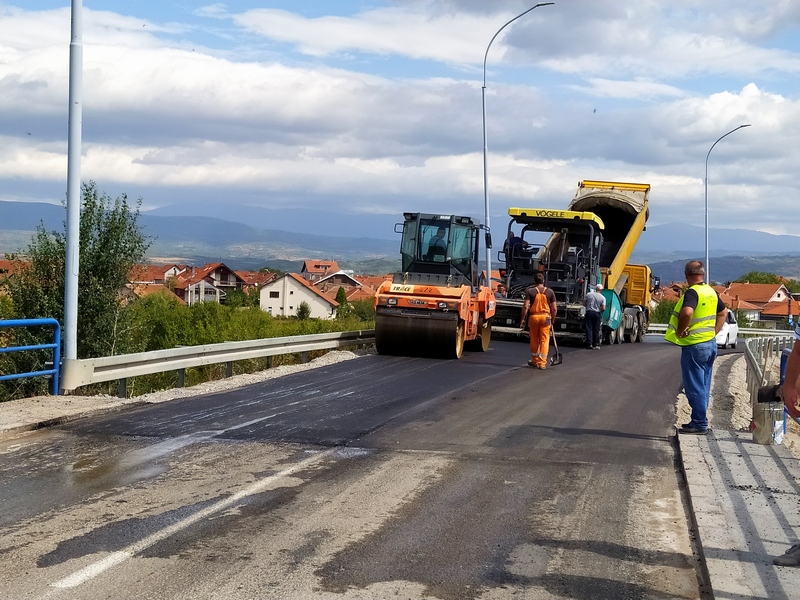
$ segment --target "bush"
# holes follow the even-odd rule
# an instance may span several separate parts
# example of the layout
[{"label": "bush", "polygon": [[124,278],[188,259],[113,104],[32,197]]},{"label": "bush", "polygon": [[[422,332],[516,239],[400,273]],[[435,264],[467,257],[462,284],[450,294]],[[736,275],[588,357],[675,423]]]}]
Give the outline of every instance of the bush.
[{"label": "bush", "polygon": [[651,323],[667,324],[674,311],[677,301],[673,300],[661,300],[653,311],[651,317]]}]

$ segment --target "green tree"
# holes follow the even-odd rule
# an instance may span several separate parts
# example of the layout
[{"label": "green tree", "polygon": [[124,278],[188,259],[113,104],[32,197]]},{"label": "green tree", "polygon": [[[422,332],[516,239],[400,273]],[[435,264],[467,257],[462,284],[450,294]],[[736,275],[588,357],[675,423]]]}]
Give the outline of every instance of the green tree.
[{"label": "green tree", "polygon": [[133,324],[132,335],[135,346],[135,351],[150,351],[173,348],[180,345],[189,345],[191,331],[189,307],[184,304],[172,293],[165,291],[161,293],[151,294],[137,300],[131,306]]},{"label": "green tree", "polygon": [[738,279],[734,282],[741,283],[766,284],[779,284],[784,283],[784,280],[780,277],[774,274],[766,272],[751,271]]},{"label": "green tree", "polygon": [[[122,294],[132,267],[143,260],[150,243],[140,230],[138,223],[140,198],[134,210],[130,208],[126,194],[114,199],[99,193],[95,183],[91,181],[82,185],[79,233],[79,251],[77,344],[78,358],[89,358],[115,354],[126,350],[123,343],[128,337],[126,314],[127,304]],[[24,254],[27,259],[21,269],[9,280],[8,292],[14,306],[17,318],[56,318],[63,323],[65,274],[66,232],[46,231],[40,226]]]},{"label": "green tree", "polygon": [[311,314],[311,309],[309,305],[306,301],[302,301],[299,305],[297,311],[297,317],[302,321],[309,319]]},{"label": "green tree", "polygon": [[248,291],[248,306],[255,307],[260,307],[260,296],[261,288],[257,286],[252,286]]},{"label": "green tree", "polygon": [[251,298],[241,290],[237,288],[238,289],[233,289],[227,292],[224,304],[232,308],[237,308],[251,306]]},{"label": "green tree", "polygon": [[344,287],[340,286],[337,292],[335,299],[338,304],[336,319],[344,319],[348,318],[352,311],[351,307],[347,299],[347,295]]},{"label": "green tree", "polygon": [[363,300],[358,300],[350,303],[352,309],[353,315],[361,321],[367,322],[374,321],[375,317],[374,303],[374,299],[365,299]]},{"label": "green tree", "polygon": [[665,324],[668,323],[677,302],[676,300],[661,300],[652,313],[651,320],[652,323],[661,323]]}]

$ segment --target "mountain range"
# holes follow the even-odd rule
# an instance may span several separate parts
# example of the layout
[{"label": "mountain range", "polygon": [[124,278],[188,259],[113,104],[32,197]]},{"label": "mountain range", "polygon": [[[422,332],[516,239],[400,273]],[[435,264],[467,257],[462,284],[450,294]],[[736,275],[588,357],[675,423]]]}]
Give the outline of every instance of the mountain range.
[{"label": "mountain range", "polygon": [[[147,256],[153,262],[183,262],[193,264],[221,261],[234,268],[255,269],[266,267],[297,271],[304,259],[336,259],[340,266],[360,273],[378,274],[397,270],[399,263],[399,235],[394,232],[394,224],[402,221],[402,215],[356,215],[319,211],[265,208],[231,205],[177,204],[140,213],[138,221],[144,234],[153,241]],[[714,281],[731,281],[750,271],[766,271],[789,277],[800,277],[800,236],[774,235],[750,230],[710,228],[709,233],[710,272]],[[632,262],[651,264],[652,271],[665,282],[682,280],[683,263],[692,258],[703,258],[705,253],[705,228],[679,223],[648,226],[641,237],[632,256]],[[25,251],[38,224],[49,230],[63,231],[67,212],[62,205],[0,201],[0,253]]]}]

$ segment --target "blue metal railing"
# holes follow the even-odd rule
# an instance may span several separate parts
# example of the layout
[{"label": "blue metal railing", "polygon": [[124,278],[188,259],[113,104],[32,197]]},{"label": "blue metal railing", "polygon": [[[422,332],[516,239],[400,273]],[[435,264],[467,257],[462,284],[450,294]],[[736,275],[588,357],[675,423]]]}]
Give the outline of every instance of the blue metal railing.
[{"label": "blue metal railing", "polygon": [[37,376],[51,375],[51,395],[58,395],[59,389],[60,350],[61,342],[61,330],[59,322],[55,319],[47,318],[43,319],[0,320],[0,328],[47,326],[54,327],[54,339],[53,343],[37,345],[0,347],[0,353],[5,353],[29,351],[53,349],[53,368],[25,373],[19,373],[7,375],[0,373],[0,381],[12,380]]}]

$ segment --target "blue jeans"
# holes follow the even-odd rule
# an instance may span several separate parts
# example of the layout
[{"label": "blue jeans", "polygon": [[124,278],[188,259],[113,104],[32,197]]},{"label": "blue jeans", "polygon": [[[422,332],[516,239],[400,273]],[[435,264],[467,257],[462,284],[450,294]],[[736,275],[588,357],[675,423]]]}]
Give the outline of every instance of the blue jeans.
[{"label": "blue jeans", "polygon": [[601,345],[601,329],[602,313],[597,311],[586,311],[585,316],[585,330],[587,342],[587,346],[592,347]]},{"label": "blue jeans", "polygon": [[682,347],[681,364],[684,391],[691,408],[691,417],[690,426],[702,429],[708,428],[707,412],[709,401],[713,364],[717,354],[717,346],[716,341],[713,337],[710,341]]}]

